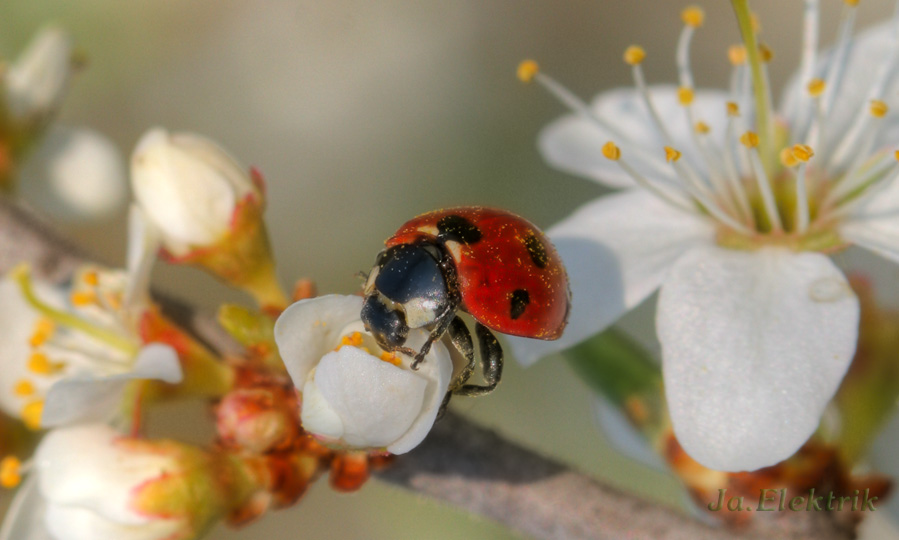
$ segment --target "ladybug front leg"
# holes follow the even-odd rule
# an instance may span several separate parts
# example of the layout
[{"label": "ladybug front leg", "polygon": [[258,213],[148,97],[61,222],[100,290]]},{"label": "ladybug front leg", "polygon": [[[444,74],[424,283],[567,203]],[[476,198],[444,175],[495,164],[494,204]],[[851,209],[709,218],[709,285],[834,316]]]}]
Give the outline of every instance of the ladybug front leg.
[{"label": "ladybug front leg", "polygon": [[469,396],[478,396],[485,395],[495,390],[500,381],[503,367],[503,352],[498,340],[491,331],[479,323],[476,323],[475,328],[479,343],[482,371],[486,385],[475,385],[467,384],[454,391],[455,394]]},{"label": "ladybug front leg", "polygon": [[472,375],[476,365],[473,342],[470,333],[466,324],[460,317],[456,316],[453,319],[448,331],[451,341],[456,349],[466,358],[467,363],[453,379],[449,387],[450,392],[454,392],[462,387]]},{"label": "ladybug front leg", "polygon": [[[419,365],[430,350],[432,344],[443,336],[451,325],[455,317],[455,309],[447,309],[436,322],[436,327],[430,333],[427,339],[418,352],[414,354],[414,360],[410,367],[413,370],[418,370]],[[407,349],[400,351],[405,353]]]}]

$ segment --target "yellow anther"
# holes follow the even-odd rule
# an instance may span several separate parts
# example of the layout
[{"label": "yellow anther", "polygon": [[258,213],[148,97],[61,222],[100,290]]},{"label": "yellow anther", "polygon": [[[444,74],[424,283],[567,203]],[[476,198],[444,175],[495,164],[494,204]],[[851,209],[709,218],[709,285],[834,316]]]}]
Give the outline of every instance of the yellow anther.
[{"label": "yellow anther", "polygon": [[667,162],[675,162],[679,160],[681,156],[681,152],[669,146],[665,146],[664,148]]},{"label": "yellow anther", "polygon": [[362,344],[363,340],[362,336],[360,332],[354,332],[350,334],[342,336],[339,344],[334,350],[338,350],[344,346],[349,346],[358,347]]},{"label": "yellow anther", "polygon": [[539,71],[539,67],[536,61],[530,60],[524,60],[518,65],[517,72],[517,77],[521,82],[528,83],[532,81]]},{"label": "yellow anther", "polygon": [[759,18],[755,12],[750,12],[750,21],[751,27],[753,32],[758,33],[761,31],[761,26]]},{"label": "yellow anther", "polygon": [[36,430],[40,429],[41,424],[41,420],[44,404],[43,400],[36,400],[38,401],[33,401],[24,406],[21,412],[21,416],[24,423],[29,429]]},{"label": "yellow anther", "polygon": [[646,55],[645,51],[641,46],[633,45],[628,47],[625,51],[623,56],[626,63],[630,65],[637,65],[641,63],[644,59]]},{"label": "yellow anther", "polygon": [[704,12],[699,6],[689,6],[681,12],[681,18],[685,25],[695,28],[700,27],[704,21]]},{"label": "yellow anther", "polygon": [[796,166],[798,162],[794,156],[792,148],[787,147],[781,150],[780,155],[779,153],[780,160],[783,166],[789,168]]},{"label": "yellow anther", "polygon": [[802,144],[795,144],[791,150],[792,154],[795,159],[801,162],[807,162],[810,158],[814,156],[814,151],[810,146]]},{"label": "yellow anther", "polygon": [[813,97],[818,97],[822,95],[826,89],[826,85],[825,81],[819,78],[814,78],[808,83],[807,87],[808,93]]},{"label": "yellow anther", "polygon": [[82,278],[84,282],[88,285],[93,286],[97,286],[99,282],[99,274],[95,271],[87,271],[82,274]]},{"label": "yellow anther", "polygon": [[883,118],[887,114],[889,109],[888,105],[884,102],[880,100],[871,100],[870,107],[870,113],[875,117],[879,118]]},{"label": "yellow anther", "polygon": [[740,142],[748,148],[753,148],[757,147],[759,143],[759,139],[757,134],[751,131],[746,131],[740,138]]},{"label": "yellow anther", "polygon": [[13,488],[19,485],[21,481],[21,463],[19,459],[13,456],[5,456],[0,462],[0,486],[9,489]]},{"label": "yellow anther", "polygon": [[710,132],[710,126],[704,122],[700,121],[697,121],[694,127],[696,131],[697,132],[701,134],[706,134]]},{"label": "yellow anther", "polygon": [[735,117],[739,116],[740,113],[738,104],[734,102],[730,101],[726,103],[726,108],[728,116]]},{"label": "yellow anther", "polygon": [[898,162],[899,160],[899,150],[898,150],[894,152],[894,157]]},{"label": "yellow anther", "polygon": [[97,297],[95,293],[91,291],[73,291],[70,296],[70,300],[73,305],[78,306],[85,306],[97,303]]},{"label": "yellow anther", "polygon": [[33,395],[36,391],[35,387],[31,382],[26,379],[20,379],[15,385],[13,389],[14,394],[19,397],[27,397]]},{"label": "yellow anther", "polygon": [[858,5],[860,0],[844,0],[844,3],[849,6],[854,7]]},{"label": "yellow anther", "polygon": [[42,318],[37,321],[32,334],[29,340],[30,347],[38,347],[47,341],[53,334],[55,330],[55,323],[49,319]]},{"label": "yellow anther", "polygon": [[759,49],[760,57],[763,62],[768,63],[772,60],[774,55],[772,50],[768,46],[764,44],[759,44]]},{"label": "yellow anther", "polygon": [[728,50],[728,58],[732,65],[736,66],[741,65],[745,63],[747,55],[745,46],[741,44],[737,44],[729,47]]},{"label": "yellow anther", "polygon": [[678,90],[678,99],[680,104],[684,106],[688,106],[693,102],[694,96],[694,92],[692,88],[686,87],[680,87]]},{"label": "yellow anther", "polygon": [[602,150],[603,156],[610,160],[615,161],[619,160],[621,154],[620,149],[614,142],[610,141],[603,145]]},{"label": "yellow anther", "polygon": [[391,364],[396,366],[400,366],[401,362],[400,358],[393,353],[389,352],[382,352],[379,358],[383,361]]},{"label": "yellow anther", "polygon": [[29,358],[27,364],[27,369],[33,373],[40,375],[52,375],[62,370],[65,366],[65,364],[61,362],[52,362],[45,353],[35,352]]}]

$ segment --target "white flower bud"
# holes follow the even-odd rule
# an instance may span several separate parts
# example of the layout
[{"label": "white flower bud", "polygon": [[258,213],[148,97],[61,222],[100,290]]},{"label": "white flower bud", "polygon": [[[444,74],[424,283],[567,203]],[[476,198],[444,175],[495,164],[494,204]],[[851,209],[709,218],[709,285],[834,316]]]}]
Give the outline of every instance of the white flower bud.
[{"label": "white flower bud", "polygon": [[171,134],[162,129],[156,128],[146,133],[137,144],[131,159],[131,178],[135,197],[149,219],[161,231],[164,246],[175,256],[185,255],[193,249],[208,247],[218,244],[230,233],[235,222],[235,213],[248,196],[260,199],[262,195],[245,168],[225,151],[210,140],[195,134],[183,133]]},{"label": "white flower bud", "polygon": [[[408,452],[420,443],[431,429],[448,388],[453,371],[453,361],[444,344],[435,343],[418,370],[410,370],[411,358],[404,355],[383,353],[358,317],[362,306],[362,297],[330,295],[297,302],[288,308],[275,323],[275,338],[282,358],[297,389],[302,391],[301,421],[304,429],[326,444],[337,447],[378,450],[383,449],[395,454]],[[428,333],[417,329],[410,332],[407,345],[415,350],[424,343]]]},{"label": "white flower bud", "polygon": [[175,538],[197,538],[230,503],[222,478],[235,473],[217,468],[221,464],[199,449],[175,442],[129,438],[103,424],[83,424],[50,432],[41,443],[34,457],[34,473],[37,477],[38,489],[45,504],[43,523],[50,535],[57,540],[161,540]]},{"label": "white flower bud", "polygon": [[57,109],[66,93],[73,68],[72,55],[73,47],[71,37],[63,30],[57,27],[47,27],[36,36],[28,47],[8,69],[4,78],[7,101],[6,105],[11,116],[17,120],[26,120],[34,116],[39,116],[51,113]]}]

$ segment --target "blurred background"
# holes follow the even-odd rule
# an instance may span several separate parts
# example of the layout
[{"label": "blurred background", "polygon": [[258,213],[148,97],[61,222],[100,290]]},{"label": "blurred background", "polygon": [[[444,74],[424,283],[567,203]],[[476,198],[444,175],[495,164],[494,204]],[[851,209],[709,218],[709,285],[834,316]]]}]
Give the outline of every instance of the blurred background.
[{"label": "blurred background", "polygon": [[[269,182],[267,221],[284,283],[303,277],[315,279],[321,292],[352,293],[360,286],[355,272],[369,269],[385,238],[410,217],[438,207],[469,204],[493,205],[511,209],[545,228],[604,191],[598,185],[551,170],[541,161],[534,143],[540,128],[565,110],[539,87],[522,85],[514,75],[519,60],[531,58],[585,100],[601,90],[631,85],[630,71],[620,58],[625,47],[638,42],[649,52],[644,67],[650,83],[675,82],[674,48],[681,26],[679,14],[685,3],[666,0],[599,0],[418,2],[345,0],[189,0],[7,0],[0,5],[0,54],[12,59],[40,26],[51,20],[69,29],[87,60],[63,107],[62,124],[91,126],[112,138],[126,157],[142,133],[152,126],[198,132],[218,141],[244,163],[258,167]],[[501,390],[483,399],[454,399],[454,408],[520,442],[628,490],[673,506],[683,505],[676,479],[635,465],[612,450],[592,423],[590,392],[558,358],[549,358],[524,371],[510,361]],[[338,495],[321,482],[294,508],[271,514],[241,531],[215,530],[212,539],[283,538],[516,538],[515,533],[372,481],[357,495]],[[694,41],[692,60],[697,86],[724,86],[729,76],[726,47],[740,40],[728,1],[706,0],[706,23]],[[798,62],[802,1],[755,0],[765,40],[776,53],[771,68],[773,87],[780,90]],[[222,301],[246,301],[197,270],[159,266],[154,277],[157,288],[212,310]],[[124,210],[107,222],[61,226],[75,241],[107,263],[118,265],[124,260]],[[653,349],[652,300],[622,320],[622,328]],[[890,16],[892,1],[870,0],[862,4],[859,26],[869,25]],[[842,1],[823,1],[822,42],[832,42]],[[891,266],[881,278],[887,283],[899,277]]]}]

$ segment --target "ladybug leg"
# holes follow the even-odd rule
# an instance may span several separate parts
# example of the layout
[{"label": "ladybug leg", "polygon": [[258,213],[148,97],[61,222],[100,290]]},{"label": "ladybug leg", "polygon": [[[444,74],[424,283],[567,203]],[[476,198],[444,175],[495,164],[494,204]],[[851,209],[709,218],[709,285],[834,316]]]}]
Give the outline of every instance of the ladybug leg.
[{"label": "ladybug leg", "polygon": [[500,381],[503,367],[503,356],[502,349],[497,339],[490,330],[476,322],[475,329],[479,342],[482,371],[486,385],[476,385],[466,384],[454,392],[459,395],[474,396],[486,395],[494,390]]},{"label": "ladybug leg", "polygon": [[[448,310],[437,320],[437,326],[430,333],[427,339],[420,349],[417,353],[413,351],[414,360],[410,367],[413,370],[418,370],[420,364],[429,351],[433,343],[445,334],[455,318],[454,310]],[[405,353],[407,351],[401,350]]]},{"label": "ladybug leg", "polygon": [[452,380],[449,387],[450,392],[454,392],[463,386],[471,376],[474,371],[476,364],[473,341],[467,326],[462,319],[457,316],[453,319],[448,331],[451,340],[456,349],[467,359],[467,364]]},{"label": "ladybug leg", "polygon": [[446,412],[448,405],[453,394],[451,391],[448,391],[445,396],[441,404],[436,417],[435,422],[443,418]]}]

